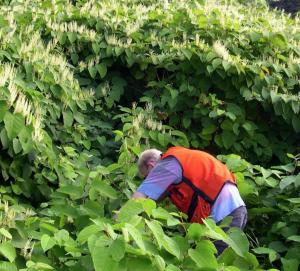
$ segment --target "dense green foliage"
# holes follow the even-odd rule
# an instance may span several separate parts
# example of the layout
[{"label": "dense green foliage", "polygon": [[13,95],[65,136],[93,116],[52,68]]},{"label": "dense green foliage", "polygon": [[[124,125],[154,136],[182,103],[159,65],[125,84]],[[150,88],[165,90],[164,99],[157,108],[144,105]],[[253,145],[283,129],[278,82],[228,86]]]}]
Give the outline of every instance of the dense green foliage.
[{"label": "dense green foliage", "polygon": [[[299,95],[300,51],[299,17],[291,18],[283,14],[270,11],[264,1],[144,1],[140,0],[106,1],[37,1],[14,0],[0,6],[0,169],[0,214],[0,271],[27,270],[111,270],[264,270],[270,268],[297,270],[299,265],[300,235],[299,156],[300,110]],[[158,207],[151,200],[126,202],[138,184],[136,157],[145,147],[154,146],[164,150],[170,145],[180,145],[205,149],[221,157],[236,174],[239,188],[249,208],[250,218],[245,234],[235,229],[226,234],[209,219],[202,225],[186,223],[184,215],[177,213],[167,202]],[[214,257],[215,249],[212,242],[216,239],[225,240],[231,247],[218,258]],[[123,205],[116,219],[113,213]],[[280,163],[285,166],[271,166]]]}]

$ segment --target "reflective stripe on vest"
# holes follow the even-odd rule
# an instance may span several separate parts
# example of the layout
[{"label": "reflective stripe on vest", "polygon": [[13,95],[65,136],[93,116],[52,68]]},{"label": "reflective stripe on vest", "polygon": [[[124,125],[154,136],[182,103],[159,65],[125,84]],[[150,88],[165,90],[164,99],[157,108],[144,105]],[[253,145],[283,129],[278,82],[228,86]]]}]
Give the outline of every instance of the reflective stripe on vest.
[{"label": "reflective stripe on vest", "polygon": [[168,189],[170,199],[180,211],[186,213],[190,222],[195,222],[202,223],[202,220],[210,215],[211,207],[225,184],[225,183],[230,182],[235,184],[235,177],[224,164],[211,155],[205,152],[197,150],[192,150],[181,147],[172,147],[162,156],[161,160],[171,156],[177,159],[182,168],[182,181],[178,184],[171,185]]}]

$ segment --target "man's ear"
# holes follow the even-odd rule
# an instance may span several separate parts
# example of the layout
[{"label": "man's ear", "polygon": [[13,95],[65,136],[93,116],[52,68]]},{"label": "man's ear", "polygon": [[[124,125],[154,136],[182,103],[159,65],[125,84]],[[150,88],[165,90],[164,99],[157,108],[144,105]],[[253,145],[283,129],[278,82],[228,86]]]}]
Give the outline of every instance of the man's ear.
[{"label": "man's ear", "polygon": [[148,167],[151,166],[151,168],[154,168],[157,162],[158,161],[153,160],[149,160],[147,164],[148,164]]}]

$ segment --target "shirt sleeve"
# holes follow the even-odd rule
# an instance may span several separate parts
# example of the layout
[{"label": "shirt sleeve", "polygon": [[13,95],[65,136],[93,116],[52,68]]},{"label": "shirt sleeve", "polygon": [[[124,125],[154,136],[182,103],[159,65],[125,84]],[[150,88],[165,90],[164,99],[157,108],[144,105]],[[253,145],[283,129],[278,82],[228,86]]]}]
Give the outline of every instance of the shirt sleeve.
[{"label": "shirt sleeve", "polygon": [[159,161],[155,167],[151,170],[149,174],[136,191],[143,193],[148,197],[154,200],[158,200],[160,197],[167,189],[171,184],[181,182],[182,178],[182,170],[181,166],[177,160],[177,158],[169,157]]},{"label": "shirt sleeve", "polygon": [[231,183],[226,183],[219,194],[215,202],[212,207],[211,214],[210,214],[217,224],[219,222],[237,208],[241,206],[245,206],[245,204],[239,193],[237,186]]}]

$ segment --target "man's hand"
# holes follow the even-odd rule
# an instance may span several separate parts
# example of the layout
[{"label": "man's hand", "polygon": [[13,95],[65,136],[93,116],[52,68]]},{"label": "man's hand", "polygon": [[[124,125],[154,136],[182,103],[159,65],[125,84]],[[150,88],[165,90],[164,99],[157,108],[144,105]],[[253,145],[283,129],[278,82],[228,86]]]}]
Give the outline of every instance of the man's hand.
[{"label": "man's hand", "polygon": [[146,198],[148,197],[144,194],[140,192],[135,192],[132,196],[131,198],[133,199]]}]

